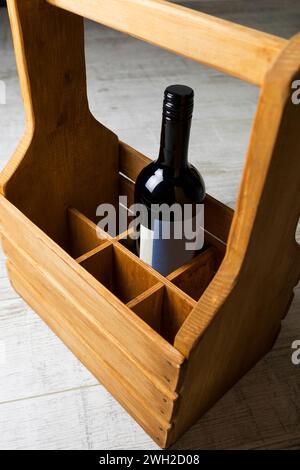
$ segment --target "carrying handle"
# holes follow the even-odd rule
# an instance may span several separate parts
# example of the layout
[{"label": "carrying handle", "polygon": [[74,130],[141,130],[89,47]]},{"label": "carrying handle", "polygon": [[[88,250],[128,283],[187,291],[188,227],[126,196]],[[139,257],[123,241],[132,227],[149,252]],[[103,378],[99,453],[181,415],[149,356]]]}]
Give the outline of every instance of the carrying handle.
[{"label": "carrying handle", "polygon": [[265,74],[275,58],[287,43],[285,39],[228,21],[162,0],[47,0],[49,4],[77,14],[150,43],[156,45],[183,56],[220,70],[228,74],[259,86],[262,85]]}]

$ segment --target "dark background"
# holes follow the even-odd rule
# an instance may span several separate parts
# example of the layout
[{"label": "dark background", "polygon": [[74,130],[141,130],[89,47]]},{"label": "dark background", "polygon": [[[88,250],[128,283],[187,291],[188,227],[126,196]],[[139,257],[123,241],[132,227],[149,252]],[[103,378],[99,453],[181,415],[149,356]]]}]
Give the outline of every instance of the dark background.
[{"label": "dark background", "polygon": [[6,5],[6,1],[4,0],[0,0],[0,7],[5,6]]}]

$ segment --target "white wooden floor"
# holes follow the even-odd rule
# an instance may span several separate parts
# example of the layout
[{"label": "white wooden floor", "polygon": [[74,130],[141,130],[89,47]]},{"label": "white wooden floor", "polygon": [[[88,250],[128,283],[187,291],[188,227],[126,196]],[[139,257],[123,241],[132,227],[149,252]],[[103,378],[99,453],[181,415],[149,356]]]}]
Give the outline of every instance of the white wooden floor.
[{"label": "white wooden floor", "polygon": [[[192,133],[190,157],[204,175],[208,192],[234,207],[251,124],[258,96],[256,88],[155,48],[113,31],[88,22],[86,28],[88,77],[91,108],[98,119],[111,128],[125,141],[153,158],[158,151],[162,96],[165,86],[177,82],[193,86],[196,94],[196,105]],[[11,288],[6,274],[4,257],[0,250],[0,449],[153,449],[158,448],[142,430],[17,295]],[[300,448],[300,367],[291,364],[291,342],[300,338],[300,286],[295,291],[295,298],[274,349],[176,444],[175,449],[264,448]],[[267,0],[261,1],[233,0],[187,1],[189,6],[288,38],[300,29],[300,0]],[[24,129],[24,116],[6,11],[0,12],[0,80],[6,81],[7,105],[0,105],[0,169],[7,162]]]}]

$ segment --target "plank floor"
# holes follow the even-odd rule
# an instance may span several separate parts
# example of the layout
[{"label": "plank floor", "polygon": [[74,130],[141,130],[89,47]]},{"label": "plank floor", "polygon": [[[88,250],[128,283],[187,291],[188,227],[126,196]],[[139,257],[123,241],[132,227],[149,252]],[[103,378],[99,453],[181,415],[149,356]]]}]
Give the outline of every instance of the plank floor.
[{"label": "plank floor", "polygon": [[[169,84],[179,82],[192,86],[196,94],[195,112],[192,131],[190,159],[201,171],[205,179],[208,192],[234,207],[251,126],[259,91],[254,87],[106,28],[87,21],[86,26],[87,63],[90,105],[95,116],[118,134],[120,138],[149,156],[155,157],[158,150],[163,89]],[[18,296],[12,289],[7,278],[3,254],[0,250],[0,449],[156,449],[157,447],[143,431]],[[291,361],[291,343],[300,338],[300,285],[295,289],[295,298],[274,349],[249,373],[175,445],[174,449],[195,449],[300,448],[300,366],[294,366]],[[246,0],[192,0],[183,2],[190,7],[288,38],[300,30],[300,0],[267,0],[250,2]],[[0,105],[0,169],[4,167],[24,130],[24,115],[6,10],[0,11],[0,80],[6,83],[7,105]],[[300,230],[297,235],[300,242]]]}]

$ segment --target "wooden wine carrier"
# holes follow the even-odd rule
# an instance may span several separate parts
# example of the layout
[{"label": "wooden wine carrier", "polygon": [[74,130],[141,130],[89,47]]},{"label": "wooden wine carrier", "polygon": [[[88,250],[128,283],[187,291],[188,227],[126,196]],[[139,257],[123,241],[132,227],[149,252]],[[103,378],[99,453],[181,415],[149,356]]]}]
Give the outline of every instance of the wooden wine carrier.
[{"label": "wooden wine carrier", "polygon": [[[26,132],[16,152],[1,175],[0,215],[2,240],[11,282],[17,291],[160,446],[170,446],[247,371],[271,348],[280,330],[281,321],[288,309],[300,272],[300,248],[294,237],[300,211],[300,106],[292,103],[293,81],[300,78],[300,34],[289,41],[160,0],[7,0],[27,119]],[[196,259],[165,278],[136,258],[124,233],[114,238],[103,232],[101,239],[96,236],[96,207],[103,202],[117,204],[119,194],[128,196],[131,202],[136,176],[149,161],[146,157],[119,141],[115,134],[96,121],[89,110],[86,89],[83,16],[248,81],[262,87],[235,213],[231,209],[207,195],[205,207],[206,248]]]}]

